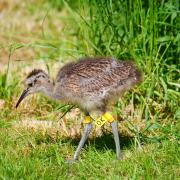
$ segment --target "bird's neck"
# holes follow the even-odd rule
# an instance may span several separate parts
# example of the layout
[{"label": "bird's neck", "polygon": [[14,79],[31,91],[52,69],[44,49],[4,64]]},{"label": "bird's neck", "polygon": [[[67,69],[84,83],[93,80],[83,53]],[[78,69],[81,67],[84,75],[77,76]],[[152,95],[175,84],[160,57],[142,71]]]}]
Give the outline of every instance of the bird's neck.
[{"label": "bird's neck", "polygon": [[43,94],[44,94],[48,97],[55,100],[59,99],[58,94],[55,93],[55,91],[54,84],[52,83],[50,84],[47,85],[49,86],[45,86],[47,87],[43,89]]}]

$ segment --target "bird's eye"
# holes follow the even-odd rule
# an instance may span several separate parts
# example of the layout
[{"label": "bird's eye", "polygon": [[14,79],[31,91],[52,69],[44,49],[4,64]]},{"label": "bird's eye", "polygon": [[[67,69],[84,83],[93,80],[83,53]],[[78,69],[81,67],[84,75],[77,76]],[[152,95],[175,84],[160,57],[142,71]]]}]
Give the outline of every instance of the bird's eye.
[{"label": "bird's eye", "polygon": [[29,83],[28,86],[31,87],[34,85],[31,83]]}]

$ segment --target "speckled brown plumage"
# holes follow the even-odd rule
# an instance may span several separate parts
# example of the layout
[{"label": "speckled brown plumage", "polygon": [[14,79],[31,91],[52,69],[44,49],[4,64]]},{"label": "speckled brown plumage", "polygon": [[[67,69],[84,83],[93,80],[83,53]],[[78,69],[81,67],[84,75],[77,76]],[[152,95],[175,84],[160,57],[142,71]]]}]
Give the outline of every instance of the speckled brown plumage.
[{"label": "speckled brown plumage", "polygon": [[141,73],[140,72],[131,61],[118,61],[112,58],[102,57],[97,58],[86,58],[81,60],[76,63],[70,63],[66,65],[60,69],[57,75],[56,82],[57,86],[56,90],[61,96],[64,101],[75,103],[80,105],[80,107],[88,111],[99,109],[105,109],[109,101],[113,100],[117,100],[118,96],[119,96],[125,91],[129,89],[140,81],[141,77]]},{"label": "speckled brown plumage", "polygon": [[33,70],[28,74],[27,79],[40,73],[45,73],[46,74],[43,70],[39,69],[35,69]]},{"label": "speckled brown plumage", "polygon": [[73,62],[65,65],[59,71],[56,78],[55,83],[52,82],[47,74],[43,70],[37,69],[33,70],[27,77],[25,82],[29,86],[33,86],[29,89],[29,93],[42,92],[48,96],[57,99],[66,103],[77,104],[82,109],[88,112],[95,110],[105,111],[107,106],[110,101],[114,102],[118,100],[119,96],[123,95],[123,92],[131,88],[141,80],[141,73],[137,68],[132,61],[120,61],[113,58],[107,57],[100,57],[96,58],[86,58],[82,59],[77,62]]}]

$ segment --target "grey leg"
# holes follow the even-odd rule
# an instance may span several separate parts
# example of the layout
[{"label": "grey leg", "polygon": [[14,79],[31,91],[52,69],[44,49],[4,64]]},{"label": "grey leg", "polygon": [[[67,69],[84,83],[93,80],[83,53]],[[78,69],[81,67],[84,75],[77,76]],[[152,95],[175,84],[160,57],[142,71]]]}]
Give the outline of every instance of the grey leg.
[{"label": "grey leg", "polygon": [[112,133],[113,131],[114,138],[116,149],[116,151],[117,159],[121,159],[120,144],[118,132],[117,123],[118,122],[114,121],[111,123],[112,129]]},{"label": "grey leg", "polygon": [[86,125],[84,131],[78,146],[75,152],[73,159],[67,162],[73,162],[79,159],[78,158],[78,157],[83,146],[84,146],[85,142],[87,139],[91,130],[92,126],[92,124],[91,123],[87,124]]},{"label": "grey leg", "polygon": [[91,122],[90,124],[86,124],[83,135],[82,136],[78,146],[75,152],[74,157],[74,158],[72,159],[77,160],[81,150],[85,143],[85,142],[87,139],[91,130],[92,126]]}]

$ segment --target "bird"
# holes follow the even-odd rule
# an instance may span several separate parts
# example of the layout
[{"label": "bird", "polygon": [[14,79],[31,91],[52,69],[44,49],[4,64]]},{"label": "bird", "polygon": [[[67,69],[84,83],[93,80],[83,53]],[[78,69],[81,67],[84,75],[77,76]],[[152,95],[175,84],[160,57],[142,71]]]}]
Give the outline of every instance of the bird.
[{"label": "bird", "polygon": [[117,122],[113,115],[108,110],[109,104],[117,102],[119,98],[127,91],[133,87],[141,82],[142,78],[142,73],[132,60],[119,60],[115,58],[111,57],[86,57],[80,59],[77,61],[68,63],[59,69],[55,81],[52,81],[48,74],[44,70],[40,69],[35,69],[30,72],[24,81],[25,87],[17,102],[15,107],[17,108],[21,102],[24,98],[31,94],[38,93],[42,93],[52,99],[65,103],[76,105],[83,111],[85,116],[84,121],[85,125],[83,133],[77,148],[72,159],[68,160],[68,162],[76,162],[85,143],[90,133],[92,128],[93,120],[90,114],[94,111],[98,111],[101,115],[101,120],[108,121],[111,125],[112,130],[114,138],[116,150],[116,155],[117,159],[121,159],[121,153],[119,136],[118,131]]}]

